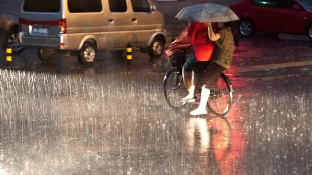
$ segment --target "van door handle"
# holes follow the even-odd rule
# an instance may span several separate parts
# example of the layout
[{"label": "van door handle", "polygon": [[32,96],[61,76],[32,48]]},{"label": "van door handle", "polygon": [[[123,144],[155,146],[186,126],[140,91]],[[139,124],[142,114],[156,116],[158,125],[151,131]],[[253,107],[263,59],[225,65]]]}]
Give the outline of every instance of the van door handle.
[{"label": "van door handle", "polygon": [[138,22],[136,18],[132,18],[132,23],[133,25],[137,25]]},{"label": "van door handle", "polygon": [[112,19],[107,20],[111,23],[115,21]]}]

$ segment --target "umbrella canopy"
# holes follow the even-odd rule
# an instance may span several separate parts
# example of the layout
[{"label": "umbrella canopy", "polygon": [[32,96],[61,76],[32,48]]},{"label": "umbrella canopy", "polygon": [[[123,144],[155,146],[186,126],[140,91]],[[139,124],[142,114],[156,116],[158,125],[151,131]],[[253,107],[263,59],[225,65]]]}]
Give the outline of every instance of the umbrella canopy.
[{"label": "umbrella canopy", "polygon": [[179,12],[175,17],[179,19],[180,20],[187,20],[191,19],[192,21],[199,22],[227,22],[232,21],[239,20],[238,16],[228,7],[223,5],[211,3],[204,3],[202,4],[198,4],[186,7],[179,11]]}]

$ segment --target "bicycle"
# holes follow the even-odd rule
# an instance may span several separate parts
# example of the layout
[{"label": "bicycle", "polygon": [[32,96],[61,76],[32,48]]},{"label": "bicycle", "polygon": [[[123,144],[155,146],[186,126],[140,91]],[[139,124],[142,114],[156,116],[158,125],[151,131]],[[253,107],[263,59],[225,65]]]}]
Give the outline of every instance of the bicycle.
[{"label": "bicycle", "polygon": [[[165,75],[163,85],[165,98],[170,107],[175,110],[179,110],[185,107],[189,103],[180,101],[186,95],[187,91],[184,85],[182,74],[182,68],[186,60],[185,56],[187,51],[191,46],[186,48],[177,48],[183,52],[174,54],[169,58],[170,62],[171,68]],[[223,72],[217,82],[218,91],[211,91],[209,99],[207,105],[209,111],[216,115],[221,116],[225,116],[229,111],[232,104],[233,92],[232,84],[229,79]]]}]

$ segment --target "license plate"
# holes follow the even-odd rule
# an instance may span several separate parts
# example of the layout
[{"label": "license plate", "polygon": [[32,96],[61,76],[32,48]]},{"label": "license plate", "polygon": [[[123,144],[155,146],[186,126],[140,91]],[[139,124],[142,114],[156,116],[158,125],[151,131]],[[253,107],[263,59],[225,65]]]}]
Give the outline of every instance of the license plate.
[{"label": "license plate", "polygon": [[32,33],[33,31],[33,33],[46,34],[48,33],[48,29],[44,27],[33,27]]}]

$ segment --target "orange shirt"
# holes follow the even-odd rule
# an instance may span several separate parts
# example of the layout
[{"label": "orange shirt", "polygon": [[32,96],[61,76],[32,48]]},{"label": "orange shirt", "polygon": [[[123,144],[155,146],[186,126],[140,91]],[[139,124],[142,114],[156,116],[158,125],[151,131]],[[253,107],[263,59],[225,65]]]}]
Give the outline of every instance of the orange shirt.
[{"label": "orange shirt", "polygon": [[199,61],[209,61],[211,58],[212,54],[214,50],[214,46],[213,42],[210,41],[208,37],[208,33],[206,25],[203,23],[197,23],[193,22],[190,26],[188,30],[188,36],[190,39],[194,47],[195,55],[196,59]]},{"label": "orange shirt", "polygon": [[194,22],[190,25],[189,29],[188,34],[193,44],[204,44],[208,43],[205,41],[209,40],[208,36],[207,29],[206,25],[203,23],[198,23]]}]

